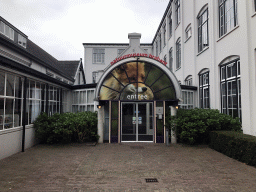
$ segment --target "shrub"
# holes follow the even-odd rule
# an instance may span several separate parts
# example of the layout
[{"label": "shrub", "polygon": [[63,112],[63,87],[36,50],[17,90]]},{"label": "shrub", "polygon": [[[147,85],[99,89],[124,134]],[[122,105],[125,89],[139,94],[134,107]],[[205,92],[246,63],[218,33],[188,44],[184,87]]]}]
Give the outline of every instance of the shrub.
[{"label": "shrub", "polygon": [[241,133],[233,131],[213,131],[211,132],[210,133],[210,142],[209,146],[213,149],[222,153],[230,157],[245,163],[249,165],[256,166],[256,137],[254,136],[248,135]]},{"label": "shrub", "polygon": [[195,108],[197,109],[178,109],[176,118],[170,119],[169,117],[166,119],[167,123],[167,127],[171,127],[172,124],[176,125],[176,133],[178,141],[183,143],[190,144],[209,143],[209,132],[216,130],[231,130],[241,132],[241,124],[238,118],[233,119],[231,116],[225,114],[219,113],[219,111],[215,109],[201,109]]},{"label": "shrub", "polygon": [[97,113],[93,112],[81,112],[79,113],[69,113],[59,114],[57,113],[50,117],[48,117],[46,113],[42,113],[36,120],[34,123],[36,133],[36,137],[40,140],[41,143],[46,143],[50,144],[57,143],[83,142],[98,141],[99,136],[97,134]]}]

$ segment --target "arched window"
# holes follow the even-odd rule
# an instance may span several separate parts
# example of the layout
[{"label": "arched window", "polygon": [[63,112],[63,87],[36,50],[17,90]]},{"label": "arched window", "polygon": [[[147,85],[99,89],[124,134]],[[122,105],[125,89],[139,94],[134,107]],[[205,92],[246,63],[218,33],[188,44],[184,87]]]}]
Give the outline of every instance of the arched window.
[{"label": "arched window", "polygon": [[185,79],[185,85],[192,86],[192,75],[188,75]]},{"label": "arched window", "polygon": [[206,4],[201,10],[199,13],[197,17],[198,21],[198,52],[200,52],[204,49],[209,46],[208,23],[208,5]]},{"label": "arched window", "polygon": [[192,35],[192,31],[191,24],[190,24],[186,27],[185,32],[185,39],[188,40]]},{"label": "arched window", "polygon": [[235,56],[231,56],[233,57],[229,57],[221,62],[220,66],[221,88],[220,86],[221,98],[221,112],[230,115],[234,117],[239,117],[241,120],[241,90],[240,69],[240,58]]},{"label": "arched window", "polygon": [[178,40],[176,42],[176,69],[177,71],[180,67],[181,69],[181,41],[179,37]]},{"label": "arched window", "polygon": [[209,74],[209,69],[204,69],[199,72],[199,106],[200,108],[209,109],[210,107],[210,91]]}]

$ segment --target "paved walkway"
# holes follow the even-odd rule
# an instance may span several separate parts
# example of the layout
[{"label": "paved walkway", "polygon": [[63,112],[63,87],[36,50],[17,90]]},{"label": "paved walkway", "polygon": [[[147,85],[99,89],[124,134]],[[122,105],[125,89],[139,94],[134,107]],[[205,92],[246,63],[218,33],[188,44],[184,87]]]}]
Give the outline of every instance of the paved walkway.
[{"label": "paved walkway", "polygon": [[[187,147],[179,145],[173,145],[167,148],[164,144],[128,143],[126,144],[99,144],[96,146],[86,146],[82,144],[63,145],[57,146],[39,145],[32,148],[23,153],[19,153],[8,158],[0,160],[0,191],[36,191],[70,191],[74,192],[91,191],[178,191],[184,192],[191,191],[201,191],[205,192],[218,191],[224,192],[235,191],[239,192],[246,191],[256,192],[256,168],[244,164],[232,159],[205,146],[191,147]],[[145,178],[156,178],[158,182],[146,183]]]}]

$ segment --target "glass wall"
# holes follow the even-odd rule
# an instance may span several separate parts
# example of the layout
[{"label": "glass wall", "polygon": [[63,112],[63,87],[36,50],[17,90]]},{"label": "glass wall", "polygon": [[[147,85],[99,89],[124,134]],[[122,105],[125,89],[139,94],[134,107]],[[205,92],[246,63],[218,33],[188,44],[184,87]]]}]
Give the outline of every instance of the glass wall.
[{"label": "glass wall", "polygon": [[95,90],[93,89],[89,89],[85,90],[77,90],[73,91],[73,97],[72,112],[92,111],[94,111],[94,94]]},{"label": "glass wall", "polygon": [[22,115],[21,110],[22,112],[23,99],[22,101],[23,95],[23,83],[24,79],[23,78],[18,76],[11,73],[7,73],[2,71],[0,73],[0,130],[21,126],[22,124]]}]

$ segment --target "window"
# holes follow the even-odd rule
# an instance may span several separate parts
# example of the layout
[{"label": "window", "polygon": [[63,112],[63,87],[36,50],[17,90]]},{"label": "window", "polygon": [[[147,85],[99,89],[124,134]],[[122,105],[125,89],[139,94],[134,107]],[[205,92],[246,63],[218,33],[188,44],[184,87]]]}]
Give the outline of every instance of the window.
[{"label": "window", "polygon": [[94,89],[87,89],[89,90],[85,90],[73,91],[73,97],[72,112],[92,111],[94,111]]},{"label": "window", "polygon": [[124,49],[118,49],[117,54],[118,56],[121,55],[122,52],[126,50]]},{"label": "window", "polygon": [[156,56],[158,56],[158,42],[156,42]]},{"label": "window", "polygon": [[172,35],[172,11],[169,16],[169,37],[173,36]]},{"label": "window", "polygon": [[31,124],[32,124],[41,112],[45,112],[46,110],[46,85],[42,83],[31,80],[28,79],[27,82],[26,86],[27,88],[27,96],[26,94],[27,100],[27,105],[26,109],[27,114],[26,125]]},{"label": "window", "polygon": [[219,0],[219,35],[220,37],[228,32],[236,26],[237,26],[237,0]]},{"label": "window", "polygon": [[190,74],[185,80],[185,85],[190,86],[192,86],[192,76]]},{"label": "window", "polygon": [[176,0],[175,4],[176,12],[176,26],[178,26],[180,22],[180,0]]},{"label": "window", "polygon": [[230,115],[234,117],[239,117],[241,120],[241,90],[240,69],[240,60],[237,60],[230,63],[222,65],[220,70],[221,74],[221,109],[222,113],[224,113]]},{"label": "window", "polygon": [[206,9],[202,14],[198,16],[198,52],[201,52],[204,48],[209,46],[208,39],[208,9]]},{"label": "window", "polygon": [[190,38],[192,36],[192,32],[191,25],[190,25],[186,28],[185,32],[186,38],[185,36],[186,40]]},{"label": "window", "polygon": [[178,70],[181,66],[181,42],[180,38],[179,38],[176,43],[176,70]]},{"label": "window", "polygon": [[180,104],[179,102],[180,108],[185,109],[193,109],[194,107],[194,99],[193,101],[194,97],[194,93],[193,91],[183,90],[182,91],[182,100],[183,100]]},{"label": "window", "polygon": [[164,48],[166,44],[166,24],[164,24],[163,27],[163,42],[164,46],[163,44]]},{"label": "window", "polygon": [[173,70],[173,51],[172,47],[169,51],[169,67],[172,72]]},{"label": "window", "polygon": [[159,34],[159,50],[161,54],[162,46],[162,40],[161,31]]},{"label": "window", "polygon": [[165,54],[164,59],[164,61],[167,62],[167,56]]},{"label": "window", "polygon": [[12,40],[14,40],[14,30],[10,27],[1,21],[0,22],[0,32]]},{"label": "window", "polygon": [[20,77],[10,73],[7,73],[1,70],[0,73],[0,130],[3,130],[11,128],[16,127],[22,126],[22,117],[23,95],[23,78]]},{"label": "window", "polygon": [[210,107],[209,89],[210,88],[209,83],[209,72],[206,72],[199,75],[199,102],[200,108],[209,109]]},{"label": "window", "polygon": [[60,88],[55,87],[53,86],[49,86],[48,92],[49,96],[49,102],[48,100],[49,104],[48,102],[49,108],[48,115],[51,116],[56,113],[60,113],[60,97],[61,95]]},{"label": "window", "polygon": [[19,34],[18,35],[18,44],[24,47],[25,49],[27,44],[27,39]]},{"label": "window", "polygon": [[105,49],[100,49],[97,48],[93,49],[93,63],[98,64],[104,64],[105,54]]}]

